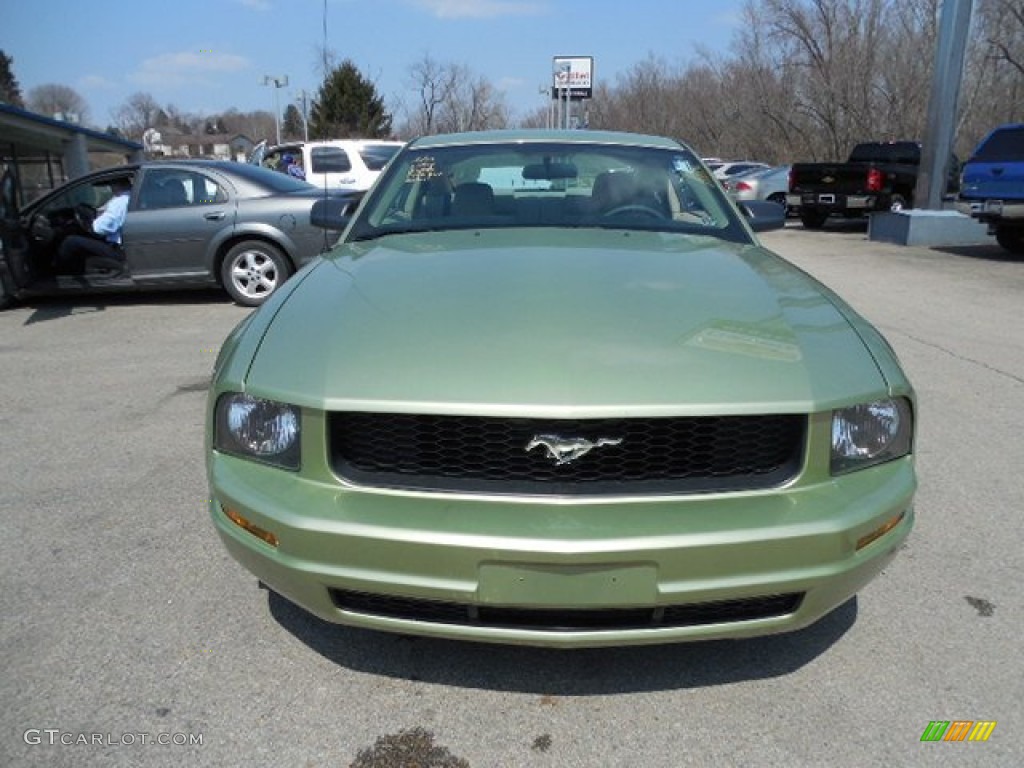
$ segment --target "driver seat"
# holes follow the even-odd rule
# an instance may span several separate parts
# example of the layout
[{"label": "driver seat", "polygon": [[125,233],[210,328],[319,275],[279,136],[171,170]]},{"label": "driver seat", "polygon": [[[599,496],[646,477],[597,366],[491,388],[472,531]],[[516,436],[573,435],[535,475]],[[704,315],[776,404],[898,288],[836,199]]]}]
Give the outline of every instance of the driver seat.
[{"label": "driver seat", "polygon": [[598,175],[595,179],[591,194],[591,198],[596,212],[602,214],[619,207],[637,202],[638,184],[634,174],[627,171],[607,171]]}]

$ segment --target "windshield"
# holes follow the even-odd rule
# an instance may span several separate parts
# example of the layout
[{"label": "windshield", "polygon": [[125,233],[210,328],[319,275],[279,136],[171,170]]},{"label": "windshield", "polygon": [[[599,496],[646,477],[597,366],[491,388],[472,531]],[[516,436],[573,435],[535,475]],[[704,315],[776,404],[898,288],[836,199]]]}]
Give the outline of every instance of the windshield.
[{"label": "windshield", "polygon": [[462,229],[485,229],[519,227],[592,227],[697,233],[748,243],[750,237],[719,187],[689,150],[575,141],[502,142],[404,149],[391,163],[350,229],[347,239],[368,239],[396,233]]}]

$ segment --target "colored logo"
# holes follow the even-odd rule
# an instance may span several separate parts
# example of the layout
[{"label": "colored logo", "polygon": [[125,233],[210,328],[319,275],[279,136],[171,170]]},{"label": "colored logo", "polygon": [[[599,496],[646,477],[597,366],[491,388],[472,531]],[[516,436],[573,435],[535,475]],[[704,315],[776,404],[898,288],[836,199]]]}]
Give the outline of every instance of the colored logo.
[{"label": "colored logo", "polygon": [[921,737],[920,741],[987,741],[995,728],[997,721],[930,721]]}]

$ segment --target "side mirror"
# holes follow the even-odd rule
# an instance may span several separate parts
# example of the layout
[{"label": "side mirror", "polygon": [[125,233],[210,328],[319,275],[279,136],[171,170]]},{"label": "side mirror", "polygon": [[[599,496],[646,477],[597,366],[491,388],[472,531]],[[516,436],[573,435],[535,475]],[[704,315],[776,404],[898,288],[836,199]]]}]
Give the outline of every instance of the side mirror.
[{"label": "side mirror", "polygon": [[745,201],[737,203],[739,209],[751,227],[756,232],[769,231],[784,228],[786,221],[786,207],[777,203],[768,201]]},{"label": "side mirror", "polygon": [[330,197],[318,200],[312,206],[310,216],[310,225],[328,230],[342,231],[347,227],[358,204],[360,196],[346,196],[344,197]]}]

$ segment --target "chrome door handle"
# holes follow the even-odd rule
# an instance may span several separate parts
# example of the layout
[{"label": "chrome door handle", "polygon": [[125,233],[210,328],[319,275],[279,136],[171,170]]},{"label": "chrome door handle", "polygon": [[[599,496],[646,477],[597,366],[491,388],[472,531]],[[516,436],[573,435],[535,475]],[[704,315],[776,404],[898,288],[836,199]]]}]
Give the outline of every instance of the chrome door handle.
[{"label": "chrome door handle", "polygon": [[213,221],[221,220],[225,218],[225,214],[222,210],[217,212],[213,212],[205,213],[204,216],[205,219]]}]

